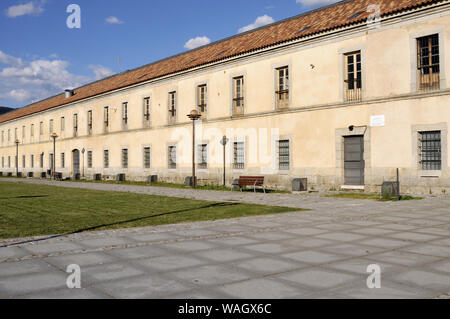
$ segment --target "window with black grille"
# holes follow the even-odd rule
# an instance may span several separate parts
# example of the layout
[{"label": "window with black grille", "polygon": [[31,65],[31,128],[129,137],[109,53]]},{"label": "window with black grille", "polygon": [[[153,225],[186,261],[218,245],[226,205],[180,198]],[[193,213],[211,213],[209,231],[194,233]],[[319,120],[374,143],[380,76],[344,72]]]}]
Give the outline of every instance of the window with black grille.
[{"label": "window with black grille", "polygon": [[109,126],[109,108],[110,107],[106,106],[104,108],[104,129],[107,130]]},{"label": "window with black grille", "polygon": [[128,104],[129,103],[126,102],[122,103],[122,124],[123,128],[126,128],[128,124]]},{"label": "window with black grille", "polygon": [[168,168],[171,169],[176,169],[177,166],[176,161],[177,161],[176,154],[176,146],[169,146],[168,149]]},{"label": "window with black grille", "polygon": [[150,169],[151,165],[151,152],[150,147],[144,147],[144,168],[149,169]]},{"label": "window with black grille", "polygon": [[278,142],[279,152],[279,169],[282,170],[289,170],[290,168],[290,155],[289,144],[289,140],[281,140]]},{"label": "window with black grille", "polygon": [[175,124],[176,122],[176,91],[172,91],[174,92],[169,92],[168,101],[169,123],[170,124]]},{"label": "window with black grille", "polygon": [[420,132],[420,143],[421,165],[423,170],[441,170],[442,166],[441,149],[441,131],[428,131],[426,132]]},{"label": "window with black grille", "polygon": [[428,91],[433,90],[438,90],[440,87],[440,67],[439,44],[439,38],[438,34],[434,34],[429,36],[423,37],[417,39],[418,61],[418,86],[420,90]]},{"label": "window with black grille", "polygon": [[61,168],[65,168],[65,153],[61,153]]},{"label": "window with black grille", "polygon": [[109,150],[105,150],[103,151],[104,155],[104,167],[105,169],[109,168]]},{"label": "window with black grille", "polygon": [[150,124],[150,97],[146,97],[145,99],[144,97],[144,109],[143,111],[144,123],[148,125]]},{"label": "window with black grille", "polygon": [[87,154],[87,162],[88,168],[92,168],[93,164],[93,153],[92,151],[88,151]]},{"label": "window with black grille", "polygon": [[202,145],[198,145],[198,163],[197,165],[199,169],[207,169],[208,164],[207,163],[207,144],[200,144]]},{"label": "window with black grille", "polygon": [[87,114],[88,116],[88,134],[92,134],[93,124],[93,119],[92,110],[89,110]]},{"label": "window with black grille", "polygon": [[128,149],[124,148],[126,149],[122,149],[122,156],[121,158],[122,168],[128,168]]},{"label": "window with black grille", "polygon": [[244,142],[236,142],[234,143],[233,156],[233,168],[236,169],[244,169],[245,165],[245,153]]}]

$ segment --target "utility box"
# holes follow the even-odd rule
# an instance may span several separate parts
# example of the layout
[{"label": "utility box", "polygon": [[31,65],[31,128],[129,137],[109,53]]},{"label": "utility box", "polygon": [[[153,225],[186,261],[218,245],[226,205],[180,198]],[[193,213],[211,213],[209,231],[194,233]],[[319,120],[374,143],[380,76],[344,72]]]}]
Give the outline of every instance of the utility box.
[{"label": "utility box", "polygon": [[157,183],[158,179],[158,176],[156,175],[151,175],[147,177],[147,183],[149,184],[153,183]]},{"label": "utility box", "polygon": [[33,178],[34,175],[33,172],[28,172],[27,177],[29,178]]},{"label": "utility box", "polygon": [[295,178],[297,179],[293,179],[292,184],[292,191],[307,191],[307,178]]},{"label": "utility box", "polygon": [[102,175],[100,174],[94,174],[94,178],[93,176],[94,181],[101,181],[102,179]]},{"label": "utility box", "polygon": [[116,177],[116,181],[122,182],[126,180],[126,175],[122,173],[121,174],[117,174]]},{"label": "utility box", "polygon": [[[192,183],[193,180],[191,176],[189,176],[185,178],[185,186],[190,186],[194,185]],[[197,181],[197,177],[195,177],[196,182]]]},{"label": "utility box", "polygon": [[389,198],[396,197],[400,194],[399,185],[397,182],[383,182],[381,189],[381,193],[382,197],[391,197]]}]

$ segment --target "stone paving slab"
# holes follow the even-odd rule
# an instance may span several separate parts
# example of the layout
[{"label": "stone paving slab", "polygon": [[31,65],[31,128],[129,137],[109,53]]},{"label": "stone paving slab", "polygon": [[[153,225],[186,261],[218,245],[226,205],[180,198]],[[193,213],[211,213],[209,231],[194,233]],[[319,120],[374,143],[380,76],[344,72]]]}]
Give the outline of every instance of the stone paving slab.
[{"label": "stone paving slab", "polygon": [[[63,236],[0,240],[0,298],[181,298],[447,298],[450,294],[450,196],[428,197],[421,201],[386,202],[324,198],[317,195],[232,193],[228,192],[181,190],[148,187],[106,184],[45,182],[24,180],[31,183],[114,191],[118,191],[219,201],[241,201],[250,203],[308,208],[312,211],[172,225],[166,225],[85,233]],[[69,264],[78,264],[81,268],[82,289],[68,289],[65,284],[68,275],[65,271]],[[381,268],[381,289],[369,289],[366,284],[369,264],[378,264]]]}]

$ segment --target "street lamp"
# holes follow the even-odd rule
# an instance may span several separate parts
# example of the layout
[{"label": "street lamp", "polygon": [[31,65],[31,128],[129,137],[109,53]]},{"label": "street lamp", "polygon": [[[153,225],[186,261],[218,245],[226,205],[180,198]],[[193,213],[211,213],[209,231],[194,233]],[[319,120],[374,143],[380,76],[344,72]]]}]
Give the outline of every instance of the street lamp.
[{"label": "street lamp", "polygon": [[223,186],[226,186],[226,146],[229,141],[229,139],[225,136],[224,135],[222,139],[220,142],[223,146]]},{"label": "street lamp", "polygon": [[56,138],[58,138],[58,135],[54,132],[51,136],[53,139],[53,157],[52,174],[54,179],[56,180],[56,172],[55,174],[56,168]]},{"label": "street lamp", "polygon": [[17,139],[15,140],[16,148],[16,156],[15,160],[16,172],[16,177],[18,177],[18,147],[20,143],[21,142]]},{"label": "street lamp", "polygon": [[202,117],[201,116],[198,111],[194,109],[187,115],[190,120],[192,120],[193,124],[193,136],[192,155],[192,183],[191,181],[192,188],[196,188],[195,166],[195,121],[200,119]]}]

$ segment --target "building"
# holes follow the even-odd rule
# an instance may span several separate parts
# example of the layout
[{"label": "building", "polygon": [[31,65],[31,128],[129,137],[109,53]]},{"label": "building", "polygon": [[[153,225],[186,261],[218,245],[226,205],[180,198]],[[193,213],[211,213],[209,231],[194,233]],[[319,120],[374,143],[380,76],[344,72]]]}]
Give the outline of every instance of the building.
[{"label": "building", "polygon": [[383,181],[393,181],[399,168],[402,191],[414,193],[439,193],[450,192],[449,148],[448,131],[450,120],[450,88],[447,80],[450,76],[450,2],[441,0],[354,0],[341,2],[230,38],[75,89],[0,116],[0,172],[14,172],[16,149],[19,154],[18,165],[21,172],[38,174],[52,167],[53,147],[52,133],[56,132],[56,170],[69,177],[78,172],[90,178],[96,173],[111,178],[120,173],[126,174],[128,179],[144,180],[148,175],[158,175],[159,180],[181,182],[191,174],[192,148],[192,124],[187,116],[194,107],[202,114],[202,121],[197,123],[196,153],[198,176],[201,182],[221,182],[224,150],[219,142],[225,134],[230,140],[226,147],[227,182],[241,175],[265,175],[268,186],[290,189],[293,178],[308,178],[308,186],[317,190],[360,189],[377,192]]}]

